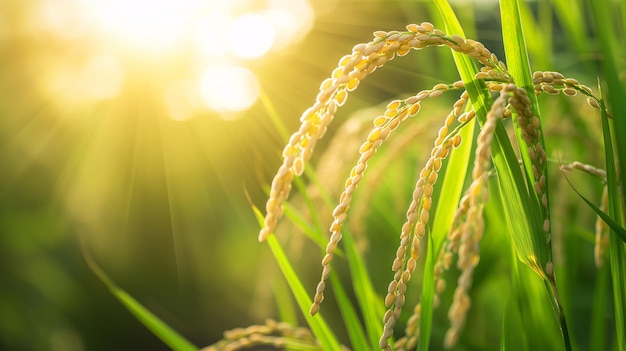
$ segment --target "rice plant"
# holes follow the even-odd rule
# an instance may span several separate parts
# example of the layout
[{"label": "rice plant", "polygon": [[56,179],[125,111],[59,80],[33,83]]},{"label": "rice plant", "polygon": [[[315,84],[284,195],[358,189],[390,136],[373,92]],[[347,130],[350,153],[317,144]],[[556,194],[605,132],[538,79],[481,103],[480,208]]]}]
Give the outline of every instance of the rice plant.
[{"label": "rice plant", "polygon": [[[429,350],[433,349],[570,350],[589,349],[626,350],[626,238],[623,187],[626,177],[618,168],[626,159],[626,136],[624,86],[620,77],[624,62],[617,60],[621,33],[613,34],[607,8],[626,9],[626,5],[599,0],[591,6],[605,60],[597,89],[580,83],[577,79],[552,70],[531,71],[527,51],[541,52],[541,43],[524,35],[532,30],[527,6],[515,0],[500,0],[505,58],[499,57],[479,41],[468,38],[449,4],[444,0],[433,1],[444,20],[441,29],[429,22],[410,24],[399,30],[377,30],[370,41],[355,45],[323,81],[312,105],[301,114],[299,129],[288,138],[282,152],[282,162],[270,186],[264,214],[252,204],[261,228],[257,240],[267,243],[295,300],[293,305],[283,286],[275,288],[281,320],[224,332],[224,339],[203,350],[242,350],[260,347],[294,350]],[[439,47],[449,48],[460,80],[440,82],[419,92],[387,102],[381,114],[370,116],[368,132],[357,148],[345,148],[346,143],[328,152],[331,157],[352,153],[355,159],[337,199],[319,195],[331,210],[320,211],[306,188],[305,179],[318,187],[328,179],[320,165],[310,165],[314,151],[340,109],[366,78],[399,57]],[[569,238],[556,236],[562,218],[555,215],[560,192],[570,188],[596,217],[594,236],[583,234],[594,246],[592,254],[598,276],[594,297],[583,302],[593,306],[590,336],[582,344],[571,328],[573,318],[571,280],[574,269],[563,262],[561,250]],[[556,159],[546,151],[554,138],[544,126],[555,111],[541,112],[539,100],[557,96],[584,102],[594,111],[594,120],[601,131],[605,166],[575,161],[564,147]],[[364,221],[364,208],[372,204],[374,183],[394,183],[386,188],[404,194],[404,220],[393,224],[394,234],[375,239],[348,227],[348,219]],[[308,290],[275,233],[283,216],[292,224],[291,236],[299,236],[300,232],[321,251],[320,277],[315,290]],[[195,348],[163,325],[104,277],[112,292],[173,349]],[[498,275],[496,287],[483,287],[479,272],[485,245],[490,239],[498,245],[487,261],[503,265],[488,272]],[[567,184],[574,173],[582,174],[603,189],[599,203],[588,199],[574,182],[551,191],[552,184]],[[433,134],[424,126],[427,106],[454,96]],[[581,13],[577,3],[570,18],[565,14],[566,2],[557,0],[554,5],[578,47],[585,47],[579,28],[570,22]],[[381,254],[372,264],[362,248],[369,242],[393,241],[396,253],[386,261]],[[425,139],[432,145],[417,165],[411,163],[411,145]],[[392,175],[390,163],[376,162],[381,156],[401,162],[415,179]],[[490,334],[473,338],[467,335],[471,320],[484,323]],[[478,286],[486,291],[487,301],[476,301],[472,292]],[[372,268],[384,263],[386,286],[378,285],[380,271]],[[334,300],[339,312],[325,310],[324,300]],[[331,219],[328,231],[320,230],[324,215]],[[300,201],[287,201],[295,185]],[[334,139],[353,137],[340,128]],[[349,274],[338,274],[336,267],[339,260]],[[299,326],[298,310],[308,325]],[[496,313],[478,310],[492,305]],[[269,115],[279,121],[268,102]],[[368,250],[378,256],[374,245]],[[603,297],[612,296],[608,306]],[[310,218],[299,210],[309,210]]]},{"label": "rice plant", "polygon": [[[323,81],[313,105],[302,114],[300,128],[292,134],[282,153],[283,161],[272,182],[264,216],[255,208],[262,225],[258,240],[268,242],[312,331],[299,336],[292,332],[276,337],[269,325],[244,330],[222,342],[221,347],[240,349],[252,343],[299,349],[341,349],[426,350],[436,346],[430,344],[434,308],[440,307],[445,290],[454,290],[448,309],[448,327],[443,338],[444,348],[454,348],[463,330],[472,303],[470,293],[474,272],[481,259],[481,242],[489,224],[485,219],[485,206],[491,201],[497,201],[497,211],[506,227],[496,230],[512,244],[512,297],[502,322],[500,349],[527,349],[529,336],[514,335],[524,324],[524,298],[535,297],[527,285],[540,280],[561,334],[560,348],[568,350],[578,349],[570,334],[561,298],[554,255],[548,168],[560,168],[559,161],[548,159],[543,121],[551,116],[540,112],[537,97],[544,95],[582,96],[602,120],[607,163],[605,170],[577,162],[560,165],[562,172],[578,170],[597,177],[606,186],[600,207],[583,197],[598,214],[594,252],[596,265],[600,266],[609,257],[614,288],[615,349],[624,351],[624,271],[623,198],[611,138],[624,133],[611,125],[623,103],[615,101],[607,105],[600,92],[558,72],[538,71],[531,73],[518,1],[500,2],[507,65],[479,41],[466,38],[450,6],[444,0],[435,2],[445,21],[445,28],[439,29],[429,22],[408,25],[401,31],[374,31],[372,41],[355,45],[351,53],[343,57],[327,79]],[[311,300],[273,234],[285,210],[294,181],[305,173],[318,141],[324,136],[338,110],[363,80],[395,58],[433,47],[447,47],[451,49],[461,80],[437,84],[414,95],[390,101],[381,115],[373,116],[369,133],[358,149],[358,160],[352,168],[331,214],[330,234],[322,251],[320,280]],[[355,195],[376,153],[406,124],[416,123],[423,106],[445,94],[456,94],[457,98],[432,139],[433,146],[415,181],[403,224],[399,222],[396,255],[390,262],[389,283],[384,295],[373,287],[362,257],[345,227]],[[320,315],[329,280],[341,310],[351,345],[343,346]],[[342,257],[348,261],[357,302],[355,307],[346,296],[345,288],[331,269],[343,238]],[[418,265],[423,265],[419,290],[412,284]],[[517,264],[517,259],[537,274],[532,278]],[[402,314],[409,299],[417,301],[408,313]],[[455,266],[459,272],[453,281],[446,273]],[[609,88],[624,89],[614,79]],[[511,124],[514,133],[508,134],[505,124]],[[396,327],[401,319],[405,329],[401,332]],[[309,170],[308,177],[315,180],[315,173]],[[268,333],[279,339],[268,341]],[[593,345],[605,345],[602,339]]]}]

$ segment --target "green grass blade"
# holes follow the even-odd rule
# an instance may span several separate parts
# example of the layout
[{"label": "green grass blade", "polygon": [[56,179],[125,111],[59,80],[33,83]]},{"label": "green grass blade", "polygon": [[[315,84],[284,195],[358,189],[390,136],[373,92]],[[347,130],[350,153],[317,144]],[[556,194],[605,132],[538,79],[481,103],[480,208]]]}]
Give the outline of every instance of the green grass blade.
[{"label": "green grass blade", "polygon": [[595,350],[607,350],[606,341],[607,319],[606,295],[608,297],[609,281],[609,270],[605,263],[598,271],[594,292],[593,305],[590,333],[590,349]]},{"label": "green grass blade", "polygon": [[[529,2],[523,1],[518,3],[519,8],[519,13],[524,32],[534,40],[526,41],[525,43],[529,53],[532,57],[534,63],[537,69],[544,70],[549,70],[553,66],[552,61],[552,36],[544,34],[551,31],[551,19],[552,13],[546,0],[541,0],[538,5],[539,17],[538,21],[533,17]],[[509,27],[507,23],[506,29],[503,33],[503,36],[511,35],[508,32]],[[508,54],[507,56],[507,64],[508,62]]]},{"label": "green grass blade", "polygon": [[[381,323],[385,309],[382,302],[382,298],[376,294],[368,274],[367,269],[350,234],[343,235],[343,240],[346,257],[348,261],[351,273],[353,288],[360,308],[363,315],[364,322],[371,349],[378,349],[380,335],[382,335],[383,329]],[[354,350],[360,350],[358,347]]]},{"label": "green grass blade", "polygon": [[580,5],[580,0],[552,0],[553,5],[555,8],[554,14],[559,20],[564,31],[567,35],[568,41],[575,47],[578,52],[582,52],[588,49],[587,46],[589,42],[587,33],[585,31],[585,26],[580,24],[586,23],[583,14],[583,9]]},{"label": "green grass blade", "polygon": [[282,141],[286,143],[289,140],[290,134],[284,124],[280,118],[276,109],[271,100],[264,91],[260,94],[260,99],[274,126],[278,132],[280,136]]},{"label": "green grass blade", "polygon": [[512,297],[508,301],[504,315],[501,336],[500,351],[516,351],[529,350],[525,336],[518,332],[524,328],[518,310],[518,303],[516,303],[516,298]]},{"label": "green grass blade", "polygon": [[434,273],[434,269],[437,259],[438,252],[435,247],[436,246],[433,235],[428,235],[428,253],[426,259],[423,281],[422,292],[420,318],[420,336],[417,350],[422,351],[429,350],[430,340],[433,321],[434,297],[435,290]]},{"label": "green grass blade", "polygon": [[94,273],[107,287],[116,299],[148,329],[171,349],[177,351],[196,351],[199,349],[170,327],[147,309],[130,295],[116,285],[112,280],[100,267],[91,256],[85,244],[81,239],[82,250],[86,261],[89,267]]},{"label": "green grass blade", "polygon": [[569,183],[572,188],[578,195],[597,215],[601,217],[604,222],[609,226],[619,240],[620,239],[623,243],[626,243],[626,229],[622,226],[608,214],[604,212],[597,206],[583,195],[570,183]]},{"label": "green grass blade", "polygon": [[[626,333],[622,332],[626,329],[625,313],[626,305],[626,246],[626,237],[621,237],[622,241],[618,240],[617,236],[620,231],[611,229],[609,235],[609,254],[613,288],[617,344],[620,351],[626,350]],[[620,224],[623,217],[620,194],[618,183],[616,165],[617,160],[613,152],[612,134],[603,99],[601,99],[602,122],[604,141],[607,178],[608,198],[608,217],[615,220],[616,224]]]},{"label": "green grass blade", "polygon": [[[323,236],[320,228],[311,223],[305,218],[303,214],[296,209],[292,204],[287,202],[283,204],[284,214],[285,217],[312,241],[321,248],[324,248],[328,240],[328,239]],[[339,257],[344,257],[344,252],[340,249],[336,249],[335,254]]]},{"label": "green grass blade", "polygon": [[[531,108],[535,116],[541,120],[541,116],[533,85],[531,68],[529,62],[518,0],[500,0],[502,23],[509,24],[503,32],[503,41],[508,69],[517,84],[525,89],[531,102]],[[546,287],[552,299],[552,306],[560,324],[565,345],[567,350],[571,349],[567,325],[553,273],[548,273]],[[529,191],[530,212],[533,223],[533,238],[537,244],[545,240],[545,235],[543,229],[537,230],[542,224],[547,212],[542,206],[538,194],[534,191]],[[526,172],[526,181],[528,189],[533,189],[534,179],[531,160],[528,152],[529,146],[523,138],[521,129],[513,117],[519,149]],[[548,262],[552,262],[551,243],[545,245],[535,245],[545,256],[546,261],[540,260],[542,268]],[[544,192],[547,197],[549,206],[549,193],[547,177],[547,172],[543,172],[546,182]],[[544,133],[540,124],[540,142],[545,148]]]},{"label": "green grass blade", "polygon": [[[626,102],[624,98],[626,95],[626,83],[623,79],[623,73],[626,68],[623,58],[624,51],[623,46],[624,38],[623,27],[621,33],[617,30],[620,25],[615,19],[614,6],[616,2],[609,0],[597,0],[595,1],[590,1],[592,12],[600,42],[601,54],[601,64],[603,76],[607,86],[606,95],[606,100],[614,118],[613,118],[615,138],[615,147],[617,151],[616,158],[606,160],[619,160],[619,164],[626,165]],[[619,183],[626,186],[626,172],[622,171],[619,176]],[[626,11],[626,6],[622,1],[621,5],[622,11]],[[625,208],[626,204],[622,203]],[[606,143],[604,147],[608,147]]]},{"label": "green grass blade", "polygon": [[[510,73],[514,78],[517,85],[524,88],[531,101],[531,107],[534,115],[541,119],[538,103],[534,91],[532,79],[532,73],[529,62],[520,14],[519,8],[517,0],[500,0],[502,23],[507,23],[506,30],[503,30],[503,41],[508,69]],[[530,199],[530,218],[533,222],[534,226],[533,234],[535,242],[540,243],[545,242],[545,238],[542,230],[536,230],[542,227],[543,217],[541,208],[540,199],[535,191],[528,192]],[[533,175],[532,166],[528,151],[529,146],[522,137],[521,128],[517,125],[515,117],[513,119],[516,132],[516,136],[526,173],[526,184],[529,189],[533,189],[534,176]],[[551,261],[551,251],[546,248],[542,250],[547,260]],[[545,145],[543,138],[544,134],[540,125],[541,137],[541,144]],[[540,261],[543,267],[547,261]],[[547,182],[545,192],[548,193]],[[546,245],[538,245],[542,248]]]},{"label": "green grass blade", "polygon": [[[498,121],[495,132],[495,137],[491,145],[492,157],[498,178],[498,183],[504,206],[504,212],[510,232],[517,250],[518,257],[540,275],[544,276],[543,267],[547,259],[547,250],[544,239],[538,240],[533,236],[533,232],[540,232],[541,225],[535,222],[531,222],[530,203],[528,192],[525,183],[525,179],[518,165],[518,161],[506,131],[502,123]],[[477,70],[473,61],[465,55],[453,52],[457,68],[468,92],[478,120],[483,123],[492,102],[490,95],[482,81],[477,81],[474,77]],[[455,15],[447,1],[443,0],[434,0],[446,23],[446,30],[450,33],[463,35],[463,31]]]},{"label": "green grass blade", "polygon": [[501,348],[504,348],[517,351],[527,351],[529,347],[527,339],[517,331],[523,330],[523,312],[521,290],[524,285],[521,278],[520,266],[515,258],[515,247],[510,247],[511,253],[510,257],[511,265],[511,279],[512,291],[511,296],[506,308],[503,322],[506,328],[502,334]]},{"label": "green grass blade", "polygon": [[340,311],[353,349],[358,350],[371,350],[372,348],[368,345],[366,336],[357,314],[340,280],[335,272],[331,272],[330,279],[333,286],[334,295],[337,300],[338,305],[341,306]]},{"label": "green grass blade", "polygon": [[305,289],[275,236],[272,234],[267,237],[267,242],[283,274],[289,285],[306,320],[313,333],[319,341],[324,350],[340,350],[341,346],[336,337],[323,319],[321,315],[311,316],[308,312],[312,302]]},{"label": "green grass blade", "polygon": [[295,304],[293,302],[291,293],[289,289],[284,280],[280,279],[275,279],[272,282],[272,289],[276,303],[277,308],[280,321],[285,322],[294,326],[299,324],[297,315],[298,315]]},{"label": "green grass blade", "polygon": [[[312,302],[305,289],[284,252],[280,244],[273,233],[267,237],[267,242],[296,300],[299,307],[313,333],[319,341],[324,350],[339,350],[341,347],[338,340],[321,315],[311,316],[308,312]],[[255,206],[251,205],[257,219],[259,225],[263,225],[263,215],[259,209]]]}]

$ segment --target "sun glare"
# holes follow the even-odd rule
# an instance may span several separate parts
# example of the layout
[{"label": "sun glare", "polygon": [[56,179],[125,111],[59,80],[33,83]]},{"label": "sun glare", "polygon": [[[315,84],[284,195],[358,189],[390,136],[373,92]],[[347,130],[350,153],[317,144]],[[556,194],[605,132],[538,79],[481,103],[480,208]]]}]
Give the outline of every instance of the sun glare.
[{"label": "sun glare", "polygon": [[169,49],[180,40],[185,31],[187,25],[192,18],[197,7],[197,1],[185,0],[90,0],[92,9],[98,25],[106,32],[132,44],[137,47],[149,49]]},{"label": "sun glare", "polygon": [[[81,93],[71,93],[73,101],[79,94],[82,101],[94,101],[113,98],[121,91],[129,57],[133,62],[147,59],[161,64],[165,73],[173,59],[179,61],[184,52],[188,72],[173,74],[169,86],[164,87],[163,102],[172,118],[176,120],[185,120],[192,117],[198,109],[209,109],[221,112],[246,110],[257,100],[260,88],[255,74],[248,68],[253,61],[262,60],[269,54],[279,51],[299,40],[311,30],[314,17],[313,9],[308,0],[266,0],[261,7],[255,2],[247,0],[228,1],[210,0],[80,0],[43,0],[33,15],[33,24],[37,29],[47,31],[62,40],[91,39],[91,35],[100,50],[111,53],[103,56],[94,52],[94,58],[83,66],[63,65],[58,67],[50,65],[51,88]],[[191,93],[188,85],[182,82],[192,82],[201,105],[192,107],[184,102]]]},{"label": "sun glare", "polygon": [[229,39],[230,47],[236,55],[244,59],[257,58],[262,56],[271,49],[274,38],[274,28],[267,18],[255,13],[248,13],[240,16],[232,22]]},{"label": "sun glare", "polygon": [[246,68],[233,66],[217,65],[208,68],[202,75],[200,86],[201,93],[203,100],[208,106],[214,110],[222,112],[247,110],[257,99],[260,93],[260,89],[258,81],[255,75]]}]

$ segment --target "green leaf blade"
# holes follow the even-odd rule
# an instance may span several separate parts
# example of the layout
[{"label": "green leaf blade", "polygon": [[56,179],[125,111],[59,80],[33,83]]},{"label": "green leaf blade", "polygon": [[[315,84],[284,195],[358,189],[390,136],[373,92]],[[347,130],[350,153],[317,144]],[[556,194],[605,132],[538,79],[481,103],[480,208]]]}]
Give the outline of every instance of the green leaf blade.
[{"label": "green leaf blade", "polygon": [[103,282],[113,295],[131,314],[164,343],[173,350],[178,351],[197,351],[198,348],[170,327],[131,296],[122,289],[117,286],[114,282],[95,261],[86,247],[86,244],[81,240],[82,250],[86,261],[89,267],[99,279]]}]

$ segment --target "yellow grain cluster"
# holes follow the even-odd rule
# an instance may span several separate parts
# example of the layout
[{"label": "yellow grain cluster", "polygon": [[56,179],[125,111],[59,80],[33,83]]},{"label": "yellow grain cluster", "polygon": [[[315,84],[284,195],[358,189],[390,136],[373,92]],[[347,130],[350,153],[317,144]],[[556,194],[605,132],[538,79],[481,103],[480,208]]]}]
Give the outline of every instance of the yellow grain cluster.
[{"label": "yellow grain cluster", "polygon": [[295,327],[287,323],[274,321],[268,318],[263,325],[255,325],[244,328],[237,328],[224,332],[224,339],[217,343],[202,349],[202,351],[232,351],[248,349],[257,345],[268,345],[277,348],[283,348],[293,341],[297,341],[301,344],[315,346],[317,342],[309,329],[301,327]]},{"label": "yellow grain cluster", "polygon": [[[376,117],[373,122],[374,127],[368,134],[367,138],[359,148],[360,158],[350,172],[350,177],[346,180],[345,185],[338,204],[332,213],[333,221],[329,229],[331,234],[322,261],[322,273],[313,299],[313,303],[309,312],[312,316],[319,311],[319,306],[324,297],[325,283],[330,274],[333,257],[338,244],[342,237],[341,231],[353,198],[353,194],[362,178],[367,167],[367,163],[380,147],[385,139],[404,121],[409,117],[418,113],[420,109],[420,102],[428,97],[432,97],[434,92],[441,92],[449,90],[450,86],[443,84],[439,84],[429,90],[425,90],[404,100],[394,100],[389,103],[383,115]],[[439,145],[445,136],[444,132],[440,131]],[[445,129],[447,134],[447,125]]]}]

